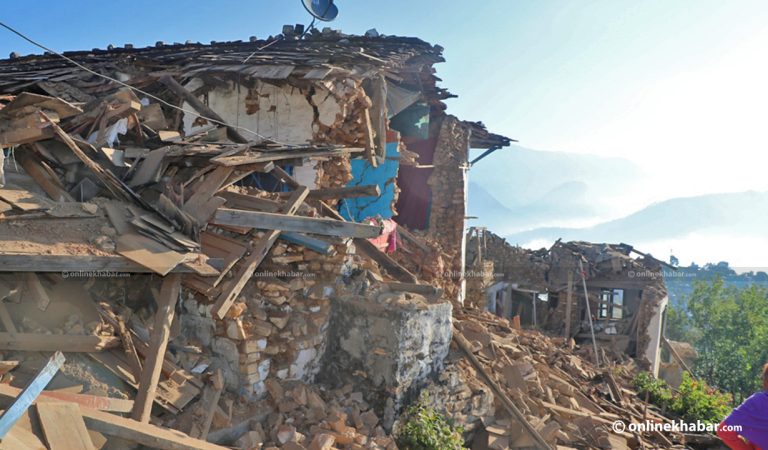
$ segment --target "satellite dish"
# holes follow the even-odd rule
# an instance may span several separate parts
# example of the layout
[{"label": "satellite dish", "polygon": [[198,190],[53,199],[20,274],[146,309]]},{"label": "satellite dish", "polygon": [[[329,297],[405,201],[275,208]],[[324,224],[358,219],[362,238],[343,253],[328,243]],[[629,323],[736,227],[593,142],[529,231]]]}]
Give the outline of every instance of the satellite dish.
[{"label": "satellite dish", "polygon": [[334,20],[338,14],[338,8],[334,5],[333,0],[302,0],[302,3],[306,10],[315,18],[319,20],[329,22]]}]

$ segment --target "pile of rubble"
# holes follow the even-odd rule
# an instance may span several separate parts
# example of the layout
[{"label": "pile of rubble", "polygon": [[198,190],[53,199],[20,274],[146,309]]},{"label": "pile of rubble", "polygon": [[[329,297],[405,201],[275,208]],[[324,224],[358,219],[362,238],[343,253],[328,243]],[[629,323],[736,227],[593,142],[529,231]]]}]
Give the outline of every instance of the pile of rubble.
[{"label": "pile of rubble", "polygon": [[[380,235],[380,226],[347,222],[325,203],[360,191],[360,187],[344,188],[349,176],[348,155],[365,149],[333,146],[282,147],[276,144],[237,144],[237,132],[225,126],[213,126],[194,136],[161,129],[167,121],[156,103],[144,104],[128,89],[78,107],[59,98],[27,93],[2,98],[2,144],[15,147],[3,178],[0,251],[5,269],[23,273],[20,278],[4,275],[0,316],[5,330],[0,338],[1,350],[17,352],[15,362],[25,362],[30,351],[85,352],[112,377],[137,390],[136,397],[107,380],[108,390],[133,405],[120,404],[120,412],[131,412],[131,427],[153,420],[205,439],[210,430],[223,427],[219,405],[233,391],[241,401],[261,398],[268,391],[283,412],[289,403],[276,396],[281,383],[313,379],[319,370],[330,313],[330,296],[338,294],[338,278],[353,272],[363,258],[355,255],[354,241],[374,260],[396,269],[398,264],[365,240]],[[275,163],[298,158],[320,158],[317,186],[329,186],[310,191]],[[371,408],[361,405],[351,419],[368,426],[352,436],[358,444],[378,437],[382,449],[390,444],[381,428],[375,429]],[[338,416],[332,421],[340,445],[350,433],[344,430],[340,404],[329,403]],[[269,192],[237,182],[245,179],[283,184],[282,192]],[[154,431],[127,438],[148,446]],[[191,448],[211,448],[202,441],[191,444],[188,438],[178,438]],[[282,434],[261,441],[281,443],[291,442]],[[164,412],[165,420],[151,415],[153,402]],[[374,261],[368,260],[377,280],[384,280]],[[165,82],[183,95],[190,95],[170,79]],[[214,404],[201,408],[192,405],[199,398]],[[104,398],[107,410],[114,411],[114,400]],[[150,276],[141,273],[163,276],[160,287]],[[182,411],[189,411],[194,419],[185,422]],[[155,306],[146,303],[147,294],[155,299]],[[285,429],[281,422],[267,429]],[[75,372],[61,364],[63,374]],[[177,444],[155,444],[168,449]]]},{"label": "pile of rubble", "polygon": [[[455,313],[457,331],[454,336],[460,348],[465,349],[476,362],[473,379],[488,383],[489,376],[495,386],[496,415],[483,419],[485,431],[475,437],[475,448],[506,449],[536,447],[538,442],[521,424],[521,418],[528,422],[538,436],[552,448],[609,448],[613,449],[662,448],[686,448],[686,443],[715,442],[714,436],[688,435],[676,432],[654,432],[634,433],[618,430],[613,426],[618,420],[629,429],[628,424],[651,422],[665,423],[671,420],[645,401],[632,387],[632,380],[638,371],[634,360],[609,358],[603,353],[603,366],[597,367],[592,363],[594,357],[591,347],[576,348],[572,340],[549,337],[536,331],[516,329],[511,322],[489,313],[464,308]],[[505,402],[511,402],[520,416],[504,407]]]}]

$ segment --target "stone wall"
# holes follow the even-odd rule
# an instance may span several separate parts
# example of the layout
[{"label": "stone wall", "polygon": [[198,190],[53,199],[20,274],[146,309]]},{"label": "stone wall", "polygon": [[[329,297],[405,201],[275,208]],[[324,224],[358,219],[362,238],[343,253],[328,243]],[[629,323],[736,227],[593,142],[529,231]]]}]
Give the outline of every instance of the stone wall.
[{"label": "stone wall", "polygon": [[357,296],[334,298],[332,304],[329,344],[320,379],[332,385],[351,384],[366,395],[366,400],[386,418],[391,417],[413,398],[429,377],[442,370],[444,359],[448,353],[452,335],[451,316],[453,307],[447,302],[431,303],[418,294],[382,291],[365,297]]}]

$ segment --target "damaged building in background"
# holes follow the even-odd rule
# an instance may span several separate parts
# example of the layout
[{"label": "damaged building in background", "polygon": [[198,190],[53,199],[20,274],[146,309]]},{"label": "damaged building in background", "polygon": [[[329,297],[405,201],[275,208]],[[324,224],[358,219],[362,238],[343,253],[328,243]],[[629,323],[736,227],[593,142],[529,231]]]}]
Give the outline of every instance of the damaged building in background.
[{"label": "damaged building in background", "polygon": [[598,344],[618,355],[625,354],[646,362],[650,372],[658,376],[661,360],[662,330],[664,313],[668,300],[667,291],[662,272],[663,262],[635,250],[628,244],[596,244],[584,242],[557,242],[549,249],[534,251],[511,245],[502,238],[486,230],[472,228],[468,245],[468,274],[472,277],[470,283],[473,298],[481,300],[477,306],[506,318],[519,320],[521,325],[538,328],[568,338],[573,338],[579,343],[591,342],[593,332]]},{"label": "damaged building in background", "polygon": [[[512,140],[447,114],[444,101],[453,95],[437,85],[434,65],[442,61],[442,49],[414,38],[346,35],[332,30],[301,32],[287,25],[278,39],[117,47],[0,60],[0,145],[5,159],[0,200],[0,407],[0,448],[28,449],[63,448],[258,449],[393,449],[403,411],[421,392],[434,408],[464,427],[472,448],[658,448],[686,442],[684,434],[611,433],[609,424],[644,417],[665,421],[663,414],[629,394],[635,362],[621,358],[594,365],[569,339],[549,337],[501,317],[522,317],[543,329],[578,338],[584,331],[575,264],[583,255],[595,314],[607,314],[597,330],[598,338],[616,341],[627,335],[627,350],[651,348],[648,331],[663,309],[663,282],[622,278],[630,268],[651,268],[653,259],[630,259],[628,247],[559,243],[550,252],[522,252],[501,242],[467,243],[465,228],[470,148],[486,150],[482,157],[509,145]],[[505,285],[472,270],[494,266]],[[625,289],[623,297],[602,297],[603,289]]]}]

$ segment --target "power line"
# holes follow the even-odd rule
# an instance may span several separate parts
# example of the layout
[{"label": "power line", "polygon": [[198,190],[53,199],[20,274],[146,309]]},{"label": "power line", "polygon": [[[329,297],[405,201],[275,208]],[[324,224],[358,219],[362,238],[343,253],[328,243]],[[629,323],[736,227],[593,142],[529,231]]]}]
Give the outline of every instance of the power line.
[{"label": "power line", "polygon": [[[195,111],[186,109],[172,104],[154,95],[119,80],[100,73],[28,37],[22,33],[0,21],[1,26],[24,40],[41,49],[51,53],[65,60],[81,69],[99,77],[103,78],[130,89],[145,96],[153,99],[169,107],[216,124],[228,127],[249,133],[259,138],[279,144],[288,147],[296,146],[293,144],[283,143],[267,137],[249,129],[236,125],[231,125],[221,121],[201,115]],[[274,41],[259,49],[255,50],[258,51],[274,43]],[[244,61],[247,61],[255,52]]]}]

